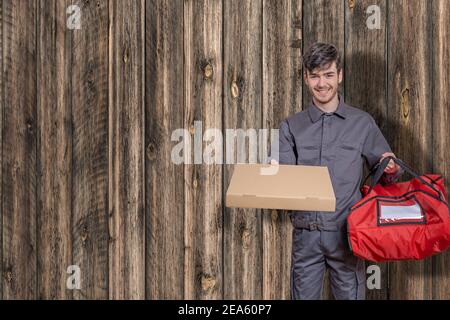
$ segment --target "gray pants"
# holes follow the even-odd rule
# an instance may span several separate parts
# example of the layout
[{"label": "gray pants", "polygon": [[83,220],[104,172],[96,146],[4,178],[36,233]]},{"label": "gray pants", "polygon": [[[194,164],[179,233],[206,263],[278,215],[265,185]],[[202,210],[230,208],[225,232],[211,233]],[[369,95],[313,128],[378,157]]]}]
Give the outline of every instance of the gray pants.
[{"label": "gray pants", "polygon": [[293,233],[293,237],[291,275],[291,298],[296,300],[321,299],[323,281],[325,268],[329,268],[329,274],[332,293],[337,300],[365,300],[365,265],[364,260],[359,259],[351,253],[347,243],[346,233],[342,231],[335,231],[313,230],[294,228]]}]

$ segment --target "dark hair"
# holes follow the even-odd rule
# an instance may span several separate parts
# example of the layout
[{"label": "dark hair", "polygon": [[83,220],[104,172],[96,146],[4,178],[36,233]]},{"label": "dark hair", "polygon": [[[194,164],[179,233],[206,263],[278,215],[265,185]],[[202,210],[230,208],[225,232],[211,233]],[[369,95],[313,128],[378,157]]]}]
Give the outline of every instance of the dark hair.
[{"label": "dark hair", "polygon": [[322,69],[328,67],[332,62],[336,62],[336,65],[338,72],[342,69],[341,60],[340,54],[335,46],[331,44],[316,42],[311,45],[306,51],[303,56],[303,64],[304,68],[311,72],[317,68]]}]

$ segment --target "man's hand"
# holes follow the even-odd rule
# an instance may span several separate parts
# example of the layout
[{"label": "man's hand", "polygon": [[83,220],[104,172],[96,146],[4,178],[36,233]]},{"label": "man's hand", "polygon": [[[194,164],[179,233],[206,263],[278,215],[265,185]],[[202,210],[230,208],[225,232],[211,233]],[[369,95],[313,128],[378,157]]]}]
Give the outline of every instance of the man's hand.
[{"label": "man's hand", "polygon": [[280,164],[276,161],[278,160],[272,159],[270,163],[272,165],[277,165]]},{"label": "man's hand", "polygon": [[[390,160],[390,161],[384,172],[390,174],[396,173],[401,168],[392,160]],[[379,161],[380,163],[387,157],[391,156],[395,158],[396,157],[394,153],[389,152],[385,152],[387,153],[384,153]]]}]

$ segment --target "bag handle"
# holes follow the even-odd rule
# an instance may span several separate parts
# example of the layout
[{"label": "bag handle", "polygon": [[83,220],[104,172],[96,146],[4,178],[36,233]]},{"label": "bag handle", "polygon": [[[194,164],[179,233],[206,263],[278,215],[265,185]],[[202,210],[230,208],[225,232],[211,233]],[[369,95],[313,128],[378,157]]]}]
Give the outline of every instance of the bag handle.
[{"label": "bag handle", "polygon": [[366,176],[362,183],[362,185],[365,185],[367,181],[369,178],[370,177],[374,175],[374,174],[377,170],[380,164],[381,163],[376,163],[370,170],[370,171]]},{"label": "bag handle", "polygon": [[416,178],[424,184],[428,186],[438,194],[439,199],[443,200],[442,193],[431,184],[422,178],[410,168],[399,159],[391,156],[387,156],[389,157],[384,158],[382,162],[374,166],[369,174],[366,178],[365,181],[367,180],[368,176],[373,175],[373,180],[368,191],[369,194],[377,183],[378,183],[391,159],[397,164],[405,171],[411,175]]}]

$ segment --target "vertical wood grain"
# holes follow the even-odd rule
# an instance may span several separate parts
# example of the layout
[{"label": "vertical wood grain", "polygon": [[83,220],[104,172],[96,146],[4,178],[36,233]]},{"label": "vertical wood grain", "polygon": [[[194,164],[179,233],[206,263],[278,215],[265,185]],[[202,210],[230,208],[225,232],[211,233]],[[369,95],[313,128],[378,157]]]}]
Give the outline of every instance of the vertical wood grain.
[{"label": "vertical wood grain", "polygon": [[[345,11],[346,11],[345,28],[345,63],[344,75],[345,89],[345,99],[348,104],[364,110],[373,116],[384,135],[387,136],[387,130],[390,128],[387,117],[387,92],[386,79],[387,75],[386,70],[387,65],[386,60],[386,56],[387,52],[386,47],[386,0],[380,0],[376,1],[368,0],[361,0],[363,1],[346,2]],[[387,299],[388,289],[388,263],[378,263],[381,271],[381,289],[366,290],[366,299],[370,300]],[[367,20],[369,16],[366,11],[370,5],[377,5],[380,11],[380,29],[369,29],[367,25]],[[366,262],[366,267],[375,263]],[[364,172],[364,178],[368,171],[367,169]]]},{"label": "vertical wood grain", "polygon": [[146,246],[146,281],[147,299],[182,299],[184,295],[184,252],[189,249],[184,247],[184,169],[182,164],[178,165],[171,162],[171,149],[176,143],[171,141],[172,131],[184,127],[183,119],[184,97],[184,75],[183,50],[184,46],[183,31],[183,1],[179,0],[146,0],[146,14],[145,97],[145,145],[146,149],[145,166]]},{"label": "vertical wood grain", "polygon": [[[420,174],[431,172],[432,149],[430,100],[430,60],[429,33],[430,23],[427,13],[427,2],[418,0],[408,1],[388,1],[388,4],[388,84],[388,111],[389,121],[394,124],[388,131],[388,138],[396,155],[410,165]],[[395,262],[389,263],[389,289],[390,299],[431,299],[431,258],[419,261]]]},{"label": "vertical wood grain", "polygon": [[[324,42],[334,44],[341,54],[343,64],[345,65],[344,56],[344,31],[345,9],[344,7],[345,1],[317,0],[319,1],[303,1],[303,51],[305,51],[309,46],[315,42]],[[331,292],[328,274],[328,269],[325,273],[322,296],[325,300],[334,298]],[[303,87],[303,110],[307,107],[311,99],[308,89],[305,84]],[[344,94],[344,80],[339,87],[339,92]]]},{"label": "vertical wood grain", "polygon": [[[263,113],[263,128],[271,130],[278,129],[282,120],[301,110],[302,93],[301,58],[303,42],[302,35],[302,1],[298,0],[281,1],[269,0],[263,0],[263,44],[262,48],[263,64],[263,86],[262,91]],[[263,210],[262,215],[263,241],[263,299],[290,299],[291,252],[292,244],[292,225],[286,210]]]},{"label": "vertical wood grain", "polygon": [[108,86],[109,14],[108,1],[79,2],[82,11],[81,30],[73,32],[72,67],[71,85],[72,89],[73,146],[72,163],[72,205],[73,219],[72,223],[73,251],[73,263],[81,268],[81,290],[74,291],[74,299],[108,299],[108,147]]},{"label": "vertical wood grain", "polygon": [[[4,84],[3,77],[4,79],[3,56],[3,1],[0,1],[0,71],[2,75],[0,78],[0,146],[1,144],[0,153],[0,216],[0,276],[3,277],[3,125],[4,105],[3,86]],[[0,280],[0,299],[3,299],[3,282],[4,281]]]},{"label": "vertical wood grain", "polygon": [[[201,160],[201,164],[189,165],[185,167],[185,268],[185,284],[184,291],[186,299],[219,299],[223,297],[222,264],[223,229],[222,198],[222,164],[207,164]],[[209,129],[222,130],[222,90],[223,86],[222,53],[222,21],[223,15],[222,0],[204,0],[202,1],[186,1],[184,11],[184,31],[185,59],[184,74],[185,112],[184,127],[195,135],[203,136],[202,132],[195,132],[195,121],[201,121],[203,134]],[[218,142],[219,136],[203,143],[203,150],[210,144]]]},{"label": "vertical wood grain", "polygon": [[3,1],[4,35],[3,52],[4,110],[2,175],[3,181],[2,207],[3,219],[3,299],[35,299],[37,295],[36,288],[37,255],[36,240],[36,68],[36,1]]},{"label": "vertical wood grain", "polygon": [[143,179],[144,173],[143,151],[144,147],[143,78],[144,71],[143,56],[143,26],[144,0],[125,0],[121,1],[110,1],[110,26],[111,26],[109,55],[109,87],[109,177],[109,228],[110,232],[109,253],[109,299],[145,299],[145,266],[144,183]]},{"label": "vertical wood grain", "polygon": [[[448,158],[448,152],[450,148],[449,126],[450,118],[450,95],[449,91],[450,85],[450,69],[449,65],[450,57],[450,18],[448,13],[450,12],[450,5],[449,1],[443,0],[434,0],[430,11],[431,21],[433,21],[432,38],[432,93],[431,111],[433,116],[433,173],[438,173],[443,175],[446,182],[446,190],[448,195],[450,191],[450,162]],[[433,258],[433,272],[432,277],[433,295],[433,299],[450,300],[450,251],[448,250]]]},{"label": "vertical wood grain", "polygon": [[[248,133],[248,129],[257,134],[261,127],[262,105],[261,97],[262,81],[262,57],[261,53],[262,39],[262,1],[246,0],[224,1],[224,84],[223,88],[224,102],[224,129],[241,129]],[[224,299],[262,299],[262,254],[261,211],[256,209],[238,209],[226,208],[224,212],[224,224],[223,228],[224,236]],[[234,164],[225,164],[224,169],[224,198],[233,172]],[[245,149],[246,157],[245,162],[258,161],[258,159],[250,159],[248,143],[252,143],[256,145],[259,141],[253,136],[248,138]],[[234,146],[233,163],[238,161],[236,154],[237,142],[231,144]],[[227,153],[232,151],[224,148]]]},{"label": "vertical wood grain", "polygon": [[37,106],[38,118],[37,132],[38,136],[38,172],[37,195],[38,207],[37,229],[38,271],[37,275],[38,283],[38,299],[72,299],[72,291],[66,288],[67,270],[68,266],[72,265],[71,209],[72,205],[72,132],[70,76],[71,70],[72,31],[66,28],[66,9],[69,5],[68,1],[50,0],[52,1],[40,0],[38,7],[38,32],[37,36],[38,54],[37,60],[38,102]]}]

